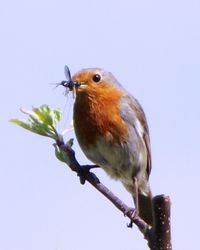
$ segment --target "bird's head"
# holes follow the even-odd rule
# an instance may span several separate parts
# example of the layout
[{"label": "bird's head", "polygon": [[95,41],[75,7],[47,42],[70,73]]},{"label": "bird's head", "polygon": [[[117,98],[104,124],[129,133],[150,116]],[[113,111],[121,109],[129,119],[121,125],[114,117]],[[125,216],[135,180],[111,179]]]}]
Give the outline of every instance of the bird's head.
[{"label": "bird's head", "polygon": [[118,91],[123,89],[114,76],[109,72],[99,68],[93,68],[83,69],[74,74],[72,78],[68,67],[66,65],[65,68],[65,73],[67,80],[60,83],[60,85],[64,86],[68,91],[72,91],[76,93],[77,96],[81,95],[84,93],[89,95],[92,94],[99,94],[102,92],[112,91],[115,89]]},{"label": "bird's head", "polygon": [[72,81],[78,83],[78,85],[76,88],[76,92],[77,96],[83,94],[83,93],[91,95],[94,94],[100,95],[101,93],[110,91],[112,92],[115,88],[117,91],[122,90],[121,86],[113,75],[109,72],[99,68],[89,68],[87,69],[83,69],[74,74],[72,78]]}]

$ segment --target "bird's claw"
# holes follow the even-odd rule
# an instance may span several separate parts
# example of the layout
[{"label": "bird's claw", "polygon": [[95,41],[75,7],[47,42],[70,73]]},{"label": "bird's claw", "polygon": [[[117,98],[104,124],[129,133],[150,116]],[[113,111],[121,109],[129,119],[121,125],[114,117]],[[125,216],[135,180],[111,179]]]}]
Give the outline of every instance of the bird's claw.
[{"label": "bird's claw", "polygon": [[86,174],[80,173],[83,171],[81,171],[76,175],[78,175],[80,179],[80,183],[83,185],[84,185],[86,180],[85,175]]},{"label": "bird's claw", "polygon": [[133,224],[133,220],[137,215],[138,217],[138,213],[136,209],[131,208],[127,208],[125,212],[124,211],[124,216],[128,216],[131,217],[130,221],[127,225],[128,228],[132,228]]},{"label": "bird's claw", "polygon": [[99,166],[97,165],[83,165],[81,166],[80,166],[79,170],[77,175],[78,175],[80,179],[80,183],[83,185],[84,185],[86,180],[86,176],[90,171],[91,169],[95,168],[99,168]]},{"label": "bird's claw", "polygon": [[127,227],[130,228],[134,227],[133,226],[133,221],[131,219],[129,223],[127,223]]}]

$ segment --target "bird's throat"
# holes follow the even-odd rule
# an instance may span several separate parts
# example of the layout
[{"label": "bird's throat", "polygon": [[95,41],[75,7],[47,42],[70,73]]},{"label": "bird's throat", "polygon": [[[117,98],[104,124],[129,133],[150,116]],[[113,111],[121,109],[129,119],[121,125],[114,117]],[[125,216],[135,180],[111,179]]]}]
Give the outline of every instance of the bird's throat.
[{"label": "bird's throat", "polygon": [[80,145],[94,145],[99,136],[102,136],[106,139],[112,140],[119,143],[123,141],[127,137],[128,130],[127,126],[120,116],[120,100],[122,93],[112,88],[105,90],[105,87],[101,92],[98,88],[98,92],[92,91],[82,91],[77,94],[74,106],[74,126],[76,135]]}]

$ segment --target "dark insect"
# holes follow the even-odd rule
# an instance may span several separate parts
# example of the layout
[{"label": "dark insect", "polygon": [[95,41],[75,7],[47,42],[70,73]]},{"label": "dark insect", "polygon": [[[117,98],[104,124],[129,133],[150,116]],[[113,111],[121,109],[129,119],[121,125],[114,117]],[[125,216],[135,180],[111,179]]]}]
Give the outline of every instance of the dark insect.
[{"label": "dark insect", "polygon": [[60,81],[62,82],[58,85],[61,85],[67,88],[69,88],[69,89],[71,92],[78,83],[77,82],[72,80],[70,71],[67,65],[65,65],[64,70],[65,75],[67,80]]},{"label": "dark insect", "polygon": [[76,81],[72,80],[70,71],[67,65],[65,65],[64,69],[64,73],[66,77],[66,80],[61,81],[60,83],[56,83],[56,87],[60,86],[61,85],[65,87],[66,89],[65,95],[66,93],[67,95],[69,91],[72,91],[73,93],[74,98],[76,94],[76,93],[75,89],[81,85],[78,81]]}]

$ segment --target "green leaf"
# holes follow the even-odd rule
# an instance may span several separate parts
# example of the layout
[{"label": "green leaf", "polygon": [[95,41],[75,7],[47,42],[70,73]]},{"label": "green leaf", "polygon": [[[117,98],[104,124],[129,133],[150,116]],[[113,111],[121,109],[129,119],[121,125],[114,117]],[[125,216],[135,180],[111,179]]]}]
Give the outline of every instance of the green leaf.
[{"label": "green leaf", "polygon": [[10,122],[11,122],[26,129],[31,131],[32,129],[32,128],[31,124],[29,124],[18,119],[11,119]]},{"label": "green leaf", "polygon": [[[43,105],[38,108],[34,108],[31,110],[27,110],[21,109],[22,112],[28,116],[27,120],[23,121],[18,119],[12,119],[9,121],[34,133],[54,139],[56,142],[61,141],[63,142],[63,137],[57,132],[56,127],[57,124],[61,119],[62,112],[58,109],[52,109],[48,106],[47,105]],[[55,149],[55,154],[58,160],[59,160],[68,164],[70,164],[70,159],[67,153],[66,152],[65,147],[64,145],[59,147],[55,142],[53,145]],[[73,139],[69,139],[65,146],[72,147],[73,143]],[[68,133],[71,129],[72,126],[66,130]]]},{"label": "green leaf", "polygon": [[54,123],[55,126],[58,122],[60,122],[62,115],[61,111],[59,110],[61,109],[54,109],[53,111],[52,109],[54,120],[55,125]]},{"label": "green leaf", "polygon": [[40,120],[41,121],[46,124],[50,126],[56,126],[59,121],[60,121],[61,117],[61,111],[57,109],[56,110],[50,109],[47,105],[43,105],[39,108],[34,108],[33,111],[38,117]]},{"label": "green leaf", "polygon": [[9,121],[15,124],[32,132],[40,135],[49,137],[53,137],[53,134],[51,133],[50,132],[46,127],[45,129],[45,125],[41,124],[41,125],[35,123],[25,122],[22,121],[17,119],[12,119]]},{"label": "green leaf", "polygon": [[63,156],[63,152],[60,151],[56,143],[53,144],[53,145],[55,149],[55,152],[56,158],[62,162],[65,162],[65,160]]},{"label": "green leaf", "polygon": [[58,134],[56,130],[56,126],[57,124],[61,119],[61,111],[58,109],[52,109],[48,106],[47,105],[43,105],[38,108],[34,108],[30,111],[29,111],[22,109],[21,110],[24,114],[28,115],[28,117],[27,121],[22,121],[18,119],[14,119],[10,120],[11,122],[20,126],[30,131],[40,135],[50,137],[56,140],[58,139]]}]

